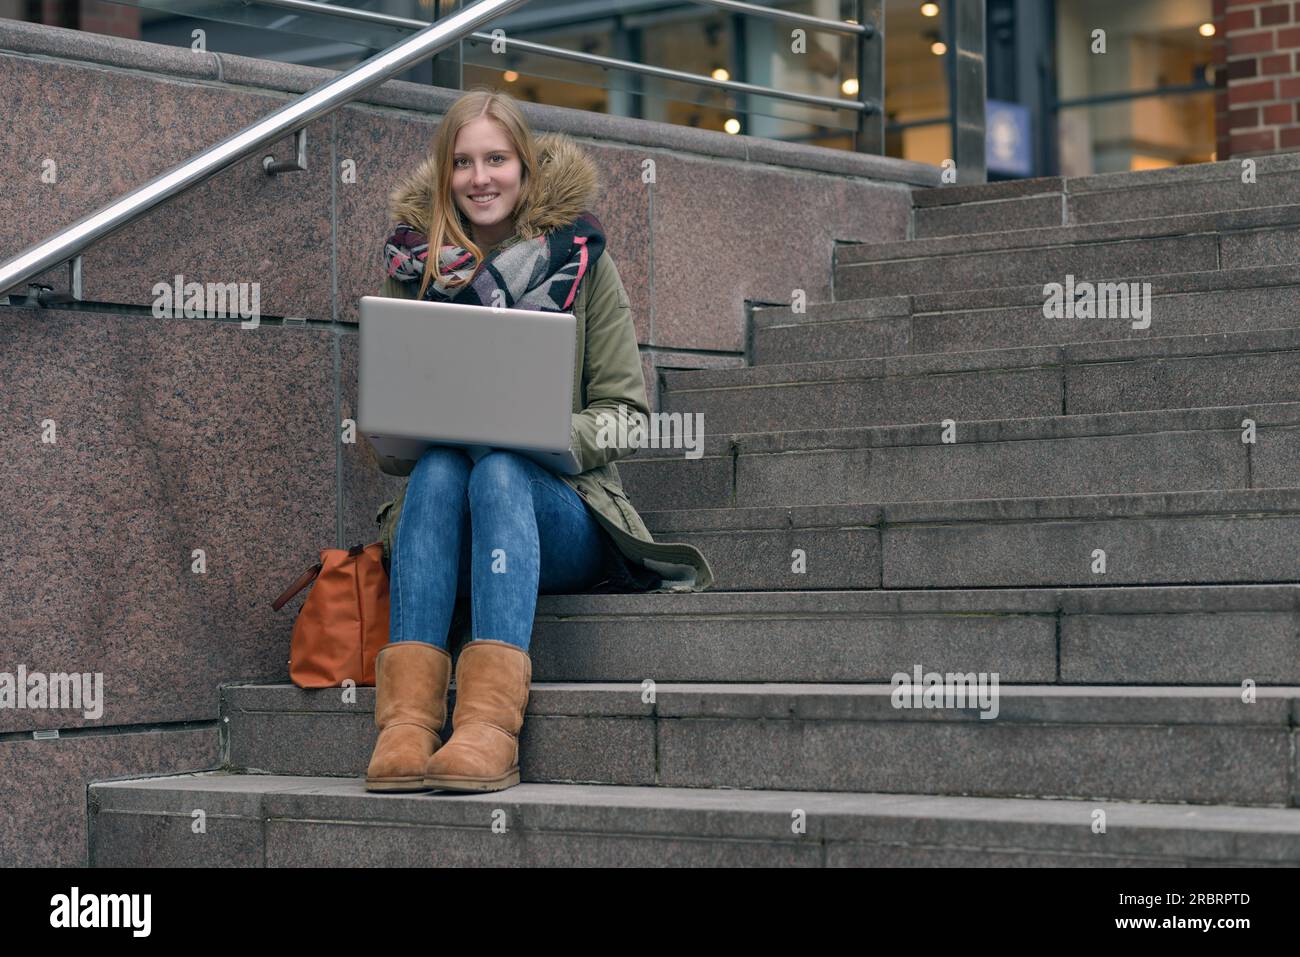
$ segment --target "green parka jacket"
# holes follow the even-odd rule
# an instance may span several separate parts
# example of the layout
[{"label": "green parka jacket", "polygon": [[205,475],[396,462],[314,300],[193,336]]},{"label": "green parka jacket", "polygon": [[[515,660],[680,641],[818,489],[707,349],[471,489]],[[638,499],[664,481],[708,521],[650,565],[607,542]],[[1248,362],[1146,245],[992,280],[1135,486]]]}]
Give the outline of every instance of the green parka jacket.
[{"label": "green parka jacket", "polygon": [[[636,579],[626,581],[628,591],[701,591],[713,585],[713,573],[705,557],[689,543],[656,543],[624,491],[614,460],[635,453],[636,447],[601,447],[596,440],[606,413],[617,419],[620,403],[626,410],[649,414],[644,378],[629,299],[614,262],[606,250],[582,278],[573,307],[577,328],[575,375],[573,386],[571,445],[584,471],[577,475],[556,475],[579,494],[628,564]],[[550,133],[538,136],[541,188],[531,210],[517,217],[515,234],[499,245],[503,247],[558,223],[570,223],[591,202],[597,184],[594,164],[580,146],[566,135]],[[392,193],[392,217],[424,230],[422,210],[428,210],[428,184],[435,182],[428,159]],[[390,557],[406,488],[396,498],[381,505],[377,513],[386,560]],[[417,463],[379,455],[366,441],[381,471],[407,477]],[[386,278],[377,295],[415,299],[419,285]],[[647,587],[657,578],[663,580],[656,588]]]}]

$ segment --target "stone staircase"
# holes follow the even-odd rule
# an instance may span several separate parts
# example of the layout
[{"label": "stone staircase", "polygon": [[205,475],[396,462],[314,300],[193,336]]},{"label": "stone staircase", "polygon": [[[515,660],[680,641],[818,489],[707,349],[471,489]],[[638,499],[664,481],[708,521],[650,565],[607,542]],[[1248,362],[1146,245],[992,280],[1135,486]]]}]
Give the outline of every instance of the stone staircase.
[{"label": "stone staircase", "polygon": [[[361,778],[374,740],[374,689],[303,691],[290,685],[224,685],[221,770],[91,785],[89,855],[93,865],[947,865],[1300,864],[1300,156],[1260,160],[1258,183],[1241,183],[1240,164],[917,192],[910,241],[837,247],[833,303],[755,309],[748,368],[661,372],[661,409],[706,414],[704,456],[648,448],[618,464],[628,490],[657,538],[697,543],[713,562],[719,587],[704,594],[542,596],[533,635],[534,683],[521,743],[521,786],[491,795],[367,795]],[[1150,325],[1119,318],[1044,319],[1044,285],[1084,280],[1151,283]],[[984,721],[976,708],[896,709],[890,679],[923,671],[999,674],[998,714]]]}]

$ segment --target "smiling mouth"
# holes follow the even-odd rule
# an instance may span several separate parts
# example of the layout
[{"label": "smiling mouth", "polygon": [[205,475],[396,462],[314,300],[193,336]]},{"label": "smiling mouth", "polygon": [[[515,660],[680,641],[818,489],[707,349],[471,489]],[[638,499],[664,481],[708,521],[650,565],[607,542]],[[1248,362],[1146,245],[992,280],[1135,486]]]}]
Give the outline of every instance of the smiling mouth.
[{"label": "smiling mouth", "polygon": [[469,197],[477,206],[485,206],[489,205],[499,197],[500,193],[490,193],[492,194],[472,195]]}]

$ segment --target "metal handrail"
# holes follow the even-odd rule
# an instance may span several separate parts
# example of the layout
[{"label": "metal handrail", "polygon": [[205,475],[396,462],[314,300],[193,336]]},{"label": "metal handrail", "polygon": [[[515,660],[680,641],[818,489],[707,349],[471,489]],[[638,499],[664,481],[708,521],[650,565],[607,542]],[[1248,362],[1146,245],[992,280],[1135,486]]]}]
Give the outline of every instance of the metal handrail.
[{"label": "metal handrail", "polygon": [[736,0],[693,0],[697,2],[748,15],[768,18],[818,29],[854,35],[859,34],[869,38],[875,35],[875,28],[869,24],[859,24],[855,22],[834,20],[761,6]]},{"label": "metal handrail", "polygon": [[[299,134],[307,125],[413,65],[462,40],[493,42],[491,34],[474,33],[475,28],[524,4],[528,0],[480,0],[472,6],[427,25],[420,21],[301,0],[258,0],[265,4],[391,25],[421,28],[416,34],[373,57],[81,219],[68,228],[0,264],[0,297],[60,263],[74,261],[74,297],[80,276],[75,266],[83,250],[126,226],[159,205],[199,185],[234,164],[290,134]],[[727,81],[519,40],[507,40],[512,47],[668,79],[705,85],[740,93],[793,100],[826,107],[855,110],[863,114],[880,113],[881,103],[865,98],[855,101],[784,91],[736,81]],[[861,41],[878,34],[872,25],[828,20],[757,6],[735,0],[694,0],[723,8],[853,34]]]},{"label": "metal handrail", "polygon": [[[875,36],[874,25],[835,20],[733,0],[693,0],[693,2],[747,15],[768,18],[816,29],[853,35],[862,34],[867,37]],[[427,22],[371,11],[361,10],[313,0],[245,0],[263,5],[303,11],[394,26],[425,26]]]},{"label": "metal handrail", "polygon": [[[619,69],[642,75],[741,93],[797,102],[820,107],[872,113],[880,110],[880,104],[872,99],[851,100],[777,89],[772,87],[729,80],[725,81],[702,75],[571,50],[527,40],[507,38],[508,48],[578,62],[606,69]],[[398,28],[422,29],[427,25],[427,21],[341,6],[316,0],[245,0],[263,6],[270,6],[299,12]],[[871,38],[877,33],[873,26],[832,20],[758,6],[733,0],[693,0],[698,3],[745,13],[752,13],[815,28]],[[477,43],[491,43],[496,39],[489,33],[473,32],[463,39]]]},{"label": "metal handrail", "polygon": [[459,41],[482,24],[524,4],[528,0],[480,0],[472,6],[437,21],[420,32],[369,59],[273,113],[81,219],[67,229],[0,264],[0,296],[46,271],[79,255],[85,248],[122,228],[155,207],[196,186],[225,169],[316,120],[418,62]]},{"label": "metal handrail", "polygon": [[[624,69],[644,75],[717,88],[735,92],[781,99],[830,108],[874,112],[880,107],[874,100],[858,101],[782,90],[741,81],[723,80],[661,67],[632,63],[620,59],[568,50],[526,40],[508,39],[509,48],[567,59],[610,69]],[[465,39],[475,43],[482,42],[491,43],[494,39],[490,34],[474,33]]]}]

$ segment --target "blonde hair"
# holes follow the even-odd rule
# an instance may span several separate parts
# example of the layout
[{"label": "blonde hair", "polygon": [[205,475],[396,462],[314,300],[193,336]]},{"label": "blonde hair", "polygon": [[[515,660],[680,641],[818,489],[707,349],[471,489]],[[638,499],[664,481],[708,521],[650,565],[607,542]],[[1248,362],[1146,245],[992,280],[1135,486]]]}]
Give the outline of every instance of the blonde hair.
[{"label": "blonde hair", "polygon": [[483,250],[469,237],[466,221],[451,195],[451,180],[454,169],[454,146],[460,130],[467,124],[485,116],[494,121],[506,135],[522,165],[520,195],[511,215],[516,217],[531,206],[537,182],[535,174],[537,166],[535,138],[515,100],[507,94],[480,87],[464,93],[446,112],[434,133],[429,152],[436,161],[432,166],[433,181],[429,183],[430,206],[427,217],[428,254],[417,298],[422,300],[429,283],[438,270],[440,249],[447,244],[458,245],[468,250],[476,262],[474,274],[462,282],[455,277],[447,277],[446,284],[453,287],[471,283],[483,265]]}]

